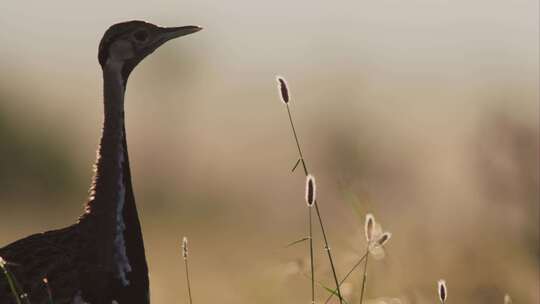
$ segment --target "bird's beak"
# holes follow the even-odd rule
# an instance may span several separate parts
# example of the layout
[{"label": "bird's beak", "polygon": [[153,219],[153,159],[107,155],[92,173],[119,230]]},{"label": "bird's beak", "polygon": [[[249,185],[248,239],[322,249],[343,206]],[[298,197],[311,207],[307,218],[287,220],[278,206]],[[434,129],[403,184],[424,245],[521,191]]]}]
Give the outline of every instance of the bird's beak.
[{"label": "bird's beak", "polygon": [[203,29],[199,26],[183,26],[181,27],[174,27],[160,28],[160,37],[163,42],[176,38],[197,32]]}]

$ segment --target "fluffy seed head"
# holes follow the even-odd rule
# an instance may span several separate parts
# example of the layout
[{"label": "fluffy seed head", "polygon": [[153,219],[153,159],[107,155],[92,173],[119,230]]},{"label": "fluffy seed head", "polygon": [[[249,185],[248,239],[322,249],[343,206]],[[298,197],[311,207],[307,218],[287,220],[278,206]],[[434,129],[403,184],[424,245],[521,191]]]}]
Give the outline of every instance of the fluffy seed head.
[{"label": "fluffy seed head", "polygon": [[504,304],[512,304],[512,300],[509,294],[505,294],[504,299]]},{"label": "fluffy seed head", "polygon": [[306,184],[305,197],[308,207],[312,207],[316,199],[316,185],[314,176],[310,175],[308,175],[306,179]]},{"label": "fluffy seed head", "polygon": [[187,237],[184,236],[182,240],[182,254],[184,259],[187,259],[188,255],[188,241]]},{"label": "fluffy seed head", "polygon": [[365,231],[366,239],[368,243],[372,241],[373,235],[373,227],[374,229],[375,221],[374,216],[370,213],[369,212],[366,216],[365,223]]},{"label": "fluffy seed head", "polygon": [[0,268],[4,268],[7,263],[0,255]]},{"label": "fluffy seed head", "polygon": [[276,79],[278,83],[278,86],[280,97],[283,103],[288,104],[290,98],[289,93],[289,91],[286,80],[282,77],[281,76],[277,76]]},{"label": "fluffy seed head", "polygon": [[442,280],[442,279],[438,281],[438,288],[439,300],[443,303],[446,301],[447,297],[447,288],[445,280]]},{"label": "fluffy seed head", "polygon": [[384,246],[390,239],[392,235],[390,232],[385,232],[378,238],[377,243],[380,246]]}]

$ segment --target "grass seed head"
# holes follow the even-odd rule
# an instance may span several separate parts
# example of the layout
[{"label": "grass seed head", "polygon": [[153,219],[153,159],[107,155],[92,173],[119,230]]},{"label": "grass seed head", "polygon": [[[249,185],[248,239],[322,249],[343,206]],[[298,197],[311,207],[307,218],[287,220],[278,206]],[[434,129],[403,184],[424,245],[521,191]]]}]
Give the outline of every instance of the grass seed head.
[{"label": "grass seed head", "polygon": [[384,246],[390,239],[392,235],[390,232],[385,232],[378,238],[377,243],[378,246]]},{"label": "grass seed head", "polygon": [[188,241],[187,237],[184,236],[182,240],[182,254],[184,259],[187,259],[188,255]]},{"label": "grass seed head", "polygon": [[447,288],[445,280],[442,280],[442,279],[438,281],[438,288],[439,300],[442,302],[440,303],[445,303],[445,302],[447,298]]},{"label": "grass seed head", "polygon": [[0,255],[0,268],[4,268],[7,263]]},{"label": "grass seed head", "polygon": [[372,241],[373,235],[373,229],[375,225],[375,221],[374,216],[370,213],[369,212],[366,216],[365,223],[365,234],[367,242],[369,243]]},{"label": "grass seed head", "polygon": [[277,76],[276,79],[278,83],[278,87],[280,96],[281,99],[284,104],[288,104],[288,103],[290,99],[288,86],[286,81],[283,77],[279,76]]},{"label": "grass seed head", "polygon": [[308,175],[306,179],[306,184],[305,197],[308,207],[312,207],[316,199],[316,185],[314,176],[310,175]]}]

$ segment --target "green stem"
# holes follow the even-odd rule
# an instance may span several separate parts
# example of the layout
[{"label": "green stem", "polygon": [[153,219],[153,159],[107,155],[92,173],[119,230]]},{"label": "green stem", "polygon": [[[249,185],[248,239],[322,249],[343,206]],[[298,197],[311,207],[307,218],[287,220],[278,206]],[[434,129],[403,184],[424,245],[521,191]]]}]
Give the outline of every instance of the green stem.
[{"label": "green stem", "polygon": [[10,287],[12,293],[14,297],[17,304],[22,304],[20,298],[19,294],[15,285],[14,279],[8,270],[6,266],[7,265],[2,265],[0,264],[1,267],[7,280]]},{"label": "green stem", "polygon": [[187,258],[188,257],[184,258],[186,274],[187,286],[189,299],[189,303],[192,304],[192,298],[190,282],[189,271]]},{"label": "green stem", "polygon": [[[317,216],[322,233],[325,245],[325,250],[327,251],[327,255],[330,263],[331,268],[337,291],[340,302],[340,304],[343,304],[343,299],[341,293],[336,271],[328,240],[326,234],[322,219],[318,205],[318,203],[315,199],[314,205],[316,210]],[[306,163],[304,159],[296,130],[293,121],[289,105],[287,102],[286,106],[289,119],[292,130],[300,158],[305,175],[308,176],[309,174]]]},{"label": "green stem", "polygon": [[311,288],[312,304],[316,303],[315,302],[315,284],[314,263],[313,244],[312,223],[312,208],[308,206],[309,214],[309,237],[310,253],[311,273],[311,279],[312,277],[311,284]]},{"label": "green stem", "polygon": [[[362,262],[367,256],[365,253],[349,271],[345,276],[339,283],[340,286],[345,282],[352,273]],[[334,295],[335,294],[331,294],[326,300],[324,304],[327,304],[331,299]]]},{"label": "green stem", "polygon": [[367,280],[367,269],[369,253],[369,244],[368,247],[366,250],[366,257],[364,263],[364,267],[362,285],[360,299],[360,304],[364,303],[363,302],[364,295],[366,282]]}]

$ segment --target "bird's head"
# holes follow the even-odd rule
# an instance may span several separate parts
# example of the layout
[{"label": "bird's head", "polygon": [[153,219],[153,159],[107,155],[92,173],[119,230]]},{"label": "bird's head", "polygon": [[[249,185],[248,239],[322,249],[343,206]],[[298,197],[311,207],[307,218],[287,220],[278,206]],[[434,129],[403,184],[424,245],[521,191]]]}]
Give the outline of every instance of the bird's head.
[{"label": "bird's head", "polygon": [[142,21],[129,21],[127,22],[119,23],[111,26],[105,33],[100,43],[98,57],[100,65],[104,67],[109,64],[119,65],[122,69],[122,73],[125,80],[136,65],[160,46],[169,40],[196,32],[203,28],[196,26],[168,27],[161,27]]}]

